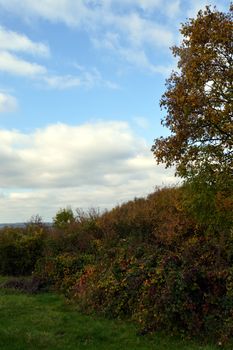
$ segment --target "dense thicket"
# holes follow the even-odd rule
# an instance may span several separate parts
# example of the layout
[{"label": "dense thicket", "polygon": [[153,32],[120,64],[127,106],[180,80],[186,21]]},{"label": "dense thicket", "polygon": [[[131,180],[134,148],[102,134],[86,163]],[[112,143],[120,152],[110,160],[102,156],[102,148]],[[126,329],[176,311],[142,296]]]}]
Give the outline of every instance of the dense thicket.
[{"label": "dense thicket", "polygon": [[[110,317],[126,317],[137,321],[141,334],[161,329],[176,333],[213,338],[224,341],[233,336],[233,241],[231,235],[221,236],[213,234],[191,216],[185,207],[186,193],[183,188],[163,188],[145,198],[135,199],[101,215],[93,210],[88,213],[78,212],[71,221],[64,223],[62,209],[55,218],[53,227],[30,225],[24,229],[5,228],[0,231],[0,273],[18,275],[30,273],[44,283],[62,292],[77,303],[84,312],[98,312]],[[59,216],[64,224],[59,224]]]}]

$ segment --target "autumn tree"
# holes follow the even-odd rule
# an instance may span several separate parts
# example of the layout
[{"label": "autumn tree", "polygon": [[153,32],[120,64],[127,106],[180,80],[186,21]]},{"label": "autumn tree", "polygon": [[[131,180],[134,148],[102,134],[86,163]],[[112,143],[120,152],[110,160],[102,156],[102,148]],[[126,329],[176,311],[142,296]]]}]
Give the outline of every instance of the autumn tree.
[{"label": "autumn tree", "polygon": [[233,77],[233,24],[232,20],[233,10],[232,3],[229,11],[224,13],[208,7],[203,11],[199,11],[195,19],[190,19],[180,27],[183,39],[180,46],[176,46],[172,48],[173,55],[178,58],[178,70],[172,73],[166,84],[166,91],[161,99],[161,107],[166,109],[166,115],[162,120],[162,125],[170,130],[170,136],[157,138],[152,146],[152,150],[158,163],[165,163],[167,167],[176,166],[176,174],[186,180],[207,186],[215,186],[228,193],[227,197],[232,196],[233,182]]}]

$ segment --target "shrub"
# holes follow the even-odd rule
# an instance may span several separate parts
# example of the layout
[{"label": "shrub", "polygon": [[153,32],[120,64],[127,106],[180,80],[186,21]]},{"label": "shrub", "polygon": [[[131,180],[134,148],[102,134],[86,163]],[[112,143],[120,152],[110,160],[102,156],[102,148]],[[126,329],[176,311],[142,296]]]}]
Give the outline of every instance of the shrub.
[{"label": "shrub", "polygon": [[[159,189],[148,197],[131,201],[101,215],[95,212],[85,213],[79,210],[77,217],[64,228],[54,227],[47,229],[36,222],[22,229],[6,228],[0,234],[0,273],[14,275],[32,273],[34,277],[57,289],[76,302],[83,311],[101,313],[109,317],[130,318],[138,322],[141,334],[162,329],[174,334],[179,333],[183,335],[209,337],[224,342],[233,335],[233,246],[232,235],[223,230],[211,232],[210,227],[193,218],[186,205],[187,191],[183,187]],[[22,281],[13,282],[22,289]]]},{"label": "shrub", "polygon": [[55,289],[61,290],[64,294],[68,295],[70,290],[76,281],[81,272],[87,264],[92,261],[92,256],[87,254],[77,255],[72,254],[68,253],[64,253],[53,257],[45,257],[39,261],[36,267],[35,274],[40,277],[47,282],[48,285],[53,285]]},{"label": "shrub", "polygon": [[40,230],[33,233],[27,232],[27,229],[6,228],[1,231],[0,238],[0,274],[5,275],[28,275],[32,273],[35,267],[37,260],[42,257],[44,249],[44,232],[42,227]]},{"label": "shrub", "polygon": [[[93,266],[88,266],[80,276],[71,291],[74,298],[83,310],[94,310],[110,317],[130,317],[139,322],[142,333],[160,329],[191,336],[207,336],[224,341],[233,335],[233,305],[232,298],[233,278],[232,274],[233,252],[233,246],[232,239],[228,236],[216,236],[194,221],[186,212],[182,202],[183,198],[182,189],[163,189],[151,195],[144,201],[136,200],[123,205],[124,211],[120,206],[101,217],[100,222],[105,237],[100,255]],[[143,230],[143,224],[139,225],[141,218],[130,212],[129,208],[139,213],[142,205],[148,214],[148,231],[144,237],[138,233]],[[129,230],[128,237],[121,229],[124,224],[116,225],[119,216],[125,222]],[[111,228],[111,235],[114,239],[109,242],[109,238],[106,233],[106,228]],[[136,227],[134,232],[132,218],[134,216]]]}]

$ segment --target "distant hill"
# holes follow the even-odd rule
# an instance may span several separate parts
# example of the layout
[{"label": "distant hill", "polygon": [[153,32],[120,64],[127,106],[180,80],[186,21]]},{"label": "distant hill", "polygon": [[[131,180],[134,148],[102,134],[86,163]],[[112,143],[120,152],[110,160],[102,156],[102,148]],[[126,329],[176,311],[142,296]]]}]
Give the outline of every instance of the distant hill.
[{"label": "distant hill", "polygon": [[[21,228],[25,227],[28,223],[0,223],[0,229],[6,227],[6,226],[11,227],[16,227]],[[52,225],[52,223],[46,222],[47,223],[43,223],[43,225],[50,226]]]},{"label": "distant hill", "polygon": [[23,223],[0,223],[0,229],[7,226],[14,227],[23,227],[27,224]]}]

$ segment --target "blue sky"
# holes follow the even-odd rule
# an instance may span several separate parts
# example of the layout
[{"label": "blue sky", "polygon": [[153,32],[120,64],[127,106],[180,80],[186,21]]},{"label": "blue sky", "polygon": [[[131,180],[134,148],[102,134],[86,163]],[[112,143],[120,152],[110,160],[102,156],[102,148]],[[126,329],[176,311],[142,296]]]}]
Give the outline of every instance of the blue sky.
[{"label": "blue sky", "polygon": [[209,4],[225,12],[229,7],[229,1],[221,0],[42,0],[0,0],[0,165],[0,222],[16,222],[29,220],[32,215],[40,215],[46,221],[50,221],[58,210],[67,206],[87,208],[93,207],[108,208],[135,197],[144,196],[153,191],[155,186],[168,185],[177,182],[173,170],[156,165],[150,150],[154,138],[169,134],[159,123],[164,113],[159,107],[159,100],[165,89],[165,80],[176,66],[169,47],[180,43],[179,24],[196,15],[197,11]]}]

